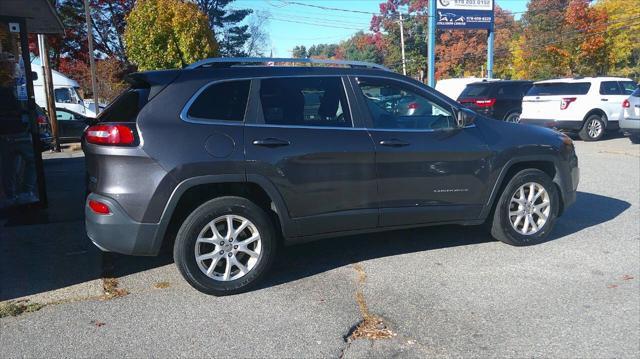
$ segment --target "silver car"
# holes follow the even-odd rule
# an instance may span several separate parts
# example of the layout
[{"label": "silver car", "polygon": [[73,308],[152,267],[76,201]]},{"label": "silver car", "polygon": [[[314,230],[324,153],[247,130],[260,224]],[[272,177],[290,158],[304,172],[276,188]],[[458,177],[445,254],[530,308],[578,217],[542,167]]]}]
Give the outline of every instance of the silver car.
[{"label": "silver car", "polygon": [[632,93],[623,103],[623,110],[622,117],[619,122],[620,128],[622,132],[629,135],[632,143],[640,143],[640,87],[637,87]]}]

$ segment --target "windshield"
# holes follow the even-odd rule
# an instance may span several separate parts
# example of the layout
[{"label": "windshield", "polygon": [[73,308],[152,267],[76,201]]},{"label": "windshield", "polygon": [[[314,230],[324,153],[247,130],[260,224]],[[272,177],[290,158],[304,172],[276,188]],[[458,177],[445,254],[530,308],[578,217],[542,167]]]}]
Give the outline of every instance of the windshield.
[{"label": "windshield", "polygon": [[582,95],[587,94],[590,88],[591,83],[587,82],[559,82],[557,83],[542,83],[534,84],[532,88],[528,91],[526,96],[542,96],[565,95]]}]

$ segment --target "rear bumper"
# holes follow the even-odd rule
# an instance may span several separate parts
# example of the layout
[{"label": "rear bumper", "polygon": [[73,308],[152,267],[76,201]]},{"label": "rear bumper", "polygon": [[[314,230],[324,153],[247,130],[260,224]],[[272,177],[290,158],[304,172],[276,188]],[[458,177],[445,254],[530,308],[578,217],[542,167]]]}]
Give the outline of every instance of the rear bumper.
[{"label": "rear bumper", "polygon": [[626,118],[625,119],[621,119],[619,123],[620,125],[620,129],[625,132],[633,133],[637,133],[640,129],[640,119],[636,119]]},{"label": "rear bumper", "polygon": [[529,119],[521,118],[519,123],[551,128],[562,130],[571,131],[576,131],[581,129],[583,124],[582,121],[561,121],[545,119]]},{"label": "rear bumper", "polygon": [[[87,198],[85,205],[85,224],[87,235],[96,246],[103,251],[120,253],[130,255],[150,256],[157,255],[160,249],[161,241],[157,239],[157,231],[160,224],[150,223],[142,223],[134,221],[122,208],[117,202],[110,198],[92,193]],[[108,205],[111,213],[107,215],[98,214],[89,208],[88,203],[91,199],[99,201]]]}]

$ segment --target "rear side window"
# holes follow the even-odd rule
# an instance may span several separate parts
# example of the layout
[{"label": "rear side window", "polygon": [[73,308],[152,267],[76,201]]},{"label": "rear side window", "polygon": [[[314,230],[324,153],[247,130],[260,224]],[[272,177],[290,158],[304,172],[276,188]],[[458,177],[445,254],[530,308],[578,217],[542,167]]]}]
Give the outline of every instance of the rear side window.
[{"label": "rear side window", "polygon": [[529,88],[529,85],[520,83],[509,83],[507,84],[500,84],[498,88],[497,95],[498,97],[509,98],[521,98],[526,92]]},{"label": "rear side window", "polygon": [[250,80],[245,80],[241,81],[231,81],[214,84],[204,89],[193,102],[189,108],[187,116],[191,118],[210,120],[233,121],[243,121],[245,112],[250,85]]},{"label": "rear side window", "polygon": [[470,84],[465,87],[459,98],[470,98],[485,97],[489,96],[490,90],[490,86],[487,84]]},{"label": "rear side window", "polygon": [[129,89],[124,92],[115,99],[104,111],[100,112],[98,119],[99,122],[135,122],[138,114],[140,110],[146,103],[148,95],[148,89]]},{"label": "rear side window", "polygon": [[623,81],[619,83],[624,95],[631,95],[637,88],[637,84],[631,81]]},{"label": "rear side window", "polygon": [[261,80],[260,99],[265,124],[299,126],[336,127],[352,127],[352,124],[341,79],[337,77],[304,77],[300,78],[277,78]]},{"label": "rear side window", "polygon": [[640,87],[638,87],[632,92],[631,96],[638,97],[640,97]]},{"label": "rear side window", "polygon": [[600,88],[599,93],[603,95],[621,95],[622,93],[617,81],[605,81],[600,84]]},{"label": "rear side window", "polygon": [[532,88],[527,92],[527,96],[542,96],[565,95],[584,95],[588,93],[592,83],[586,82],[576,82],[572,83],[566,82],[559,82],[557,83],[544,83],[534,84]]}]

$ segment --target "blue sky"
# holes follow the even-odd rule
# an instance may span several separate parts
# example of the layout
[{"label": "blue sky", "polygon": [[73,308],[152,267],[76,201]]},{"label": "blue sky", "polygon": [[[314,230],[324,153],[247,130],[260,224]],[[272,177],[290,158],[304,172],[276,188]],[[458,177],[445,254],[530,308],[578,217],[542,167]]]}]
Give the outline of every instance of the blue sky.
[{"label": "blue sky", "polygon": [[[368,31],[371,15],[358,12],[375,13],[379,11],[379,4],[385,0],[294,0],[296,2],[319,6],[353,10],[357,12],[347,12],[329,10],[293,4],[286,0],[238,0],[232,4],[236,8],[250,8],[257,12],[265,11],[270,14],[267,27],[267,32],[270,36],[271,46],[275,57],[290,57],[293,46],[300,45],[309,46],[320,43],[335,43],[348,38],[360,29]],[[521,12],[525,10],[528,0],[495,0],[498,5],[514,12]]]}]

